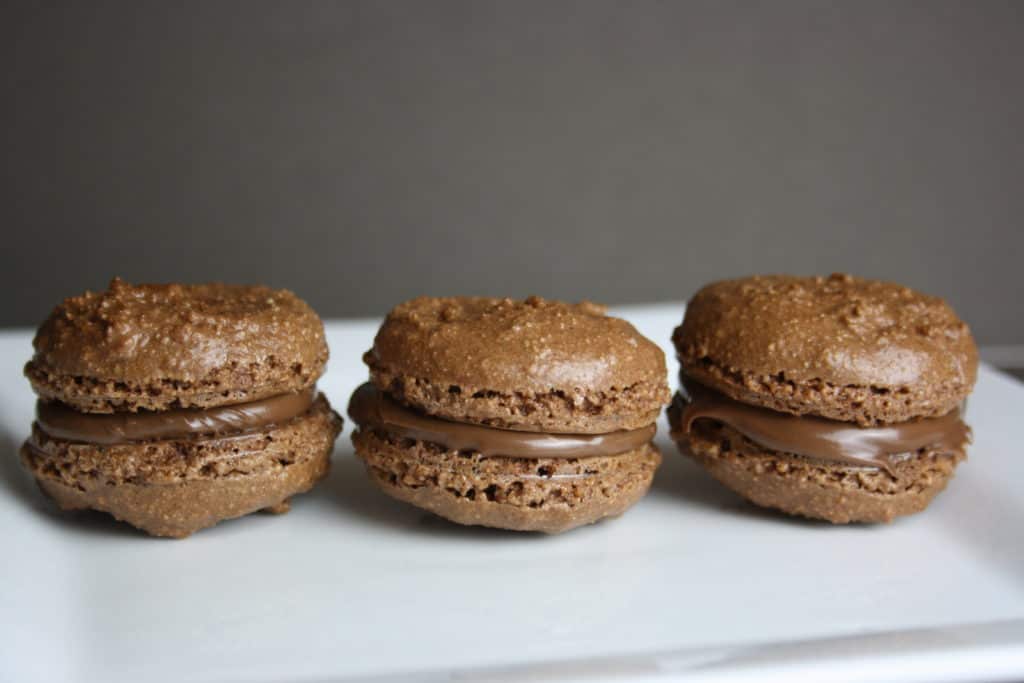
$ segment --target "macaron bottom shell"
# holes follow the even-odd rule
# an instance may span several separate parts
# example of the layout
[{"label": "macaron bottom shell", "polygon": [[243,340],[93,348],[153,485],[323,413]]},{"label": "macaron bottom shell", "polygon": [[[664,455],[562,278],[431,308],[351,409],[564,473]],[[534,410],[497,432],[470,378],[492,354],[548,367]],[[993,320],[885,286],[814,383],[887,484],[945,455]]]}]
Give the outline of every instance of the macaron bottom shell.
[{"label": "macaron bottom shell", "polygon": [[460,524],[555,534],[622,514],[645,495],[661,462],[660,451],[650,442],[639,449],[612,456],[532,459],[508,457],[486,457],[476,453],[461,453],[433,443],[393,437],[380,430],[360,428],[352,436],[357,456],[362,460],[370,477],[385,494]]},{"label": "macaron bottom shell", "polygon": [[290,497],[307,491],[326,476],[341,420],[321,396],[307,412],[286,422],[259,431],[191,440],[154,441],[107,446],[69,442],[49,437],[36,427],[32,438],[21,448],[21,460],[42,489],[63,510],[91,509],[103,511],[153,536],[184,538],[201,529],[260,510],[287,512]]},{"label": "macaron bottom shell", "polygon": [[926,448],[894,458],[888,472],[881,468],[859,467],[816,460],[799,455],[769,449],[751,440],[727,425],[708,420],[695,422],[686,438],[677,442],[682,453],[693,458],[722,484],[757,505],[790,514],[840,524],[890,522],[897,517],[923,511],[946,486],[960,461],[966,458],[965,451],[939,452]]}]

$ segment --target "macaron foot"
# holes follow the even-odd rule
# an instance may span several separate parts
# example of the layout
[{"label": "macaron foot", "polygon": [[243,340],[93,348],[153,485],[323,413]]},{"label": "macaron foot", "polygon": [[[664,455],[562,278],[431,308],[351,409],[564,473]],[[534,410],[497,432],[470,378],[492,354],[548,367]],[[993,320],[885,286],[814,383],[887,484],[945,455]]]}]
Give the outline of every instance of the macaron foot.
[{"label": "macaron foot", "polygon": [[291,503],[290,499],[286,499],[276,504],[266,507],[262,509],[262,512],[275,515],[287,514],[291,508]]}]

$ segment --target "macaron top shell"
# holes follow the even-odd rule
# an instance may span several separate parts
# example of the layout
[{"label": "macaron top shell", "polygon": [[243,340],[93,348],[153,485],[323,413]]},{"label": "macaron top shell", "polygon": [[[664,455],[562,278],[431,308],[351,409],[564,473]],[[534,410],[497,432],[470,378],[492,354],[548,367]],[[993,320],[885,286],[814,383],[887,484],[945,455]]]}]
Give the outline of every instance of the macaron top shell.
[{"label": "macaron top shell", "polygon": [[810,413],[869,425],[948,413],[971,391],[976,378],[978,358],[976,345],[967,326],[944,301],[896,284],[837,274],[827,277],[759,276],[712,283],[699,291],[688,304],[683,324],[676,329],[673,337],[684,372],[736,398],[799,414]]},{"label": "macaron top shell", "polygon": [[589,433],[637,428],[653,421],[668,398],[664,355],[658,347],[623,320],[607,316],[604,308],[590,303],[571,304],[532,297],[525,300],[486,298],[422,298],[402,303],[391,311],[376,337],[373,348],[364,356],[376,385],[399,400],[437,416],[513,429]]},{"label": "macaron top shell", "polygon": [[220,284],[182,285],[133,285],[115,278],[106,291],[71,297],[55,308],[34,338],[35,355],[25,370],[39,396],[60,400],[86,412],[209,406],[236,403],[305,388],[322,374],[328,354],[321,321],[313,310],[291,292],[259,286],[239,286]]}]

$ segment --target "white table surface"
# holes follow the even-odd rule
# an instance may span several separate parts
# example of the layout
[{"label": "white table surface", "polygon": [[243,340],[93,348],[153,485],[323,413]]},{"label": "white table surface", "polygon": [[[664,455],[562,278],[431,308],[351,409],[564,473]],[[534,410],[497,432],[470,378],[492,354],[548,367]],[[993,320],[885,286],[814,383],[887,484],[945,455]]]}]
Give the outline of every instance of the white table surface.
[{"label": "white table surface", "polygon": [[[336,448],[332,473],[314,492],[296,499],[288,516],[257,515],[225,523],[182,541],[149,538],[99,513],[59,514],[18,466],[16,449],[29,432],[34,398],[20,371],[30,354],[30,333],[26,330],[0,333],[0,522],[7,549],[0,564],[0,681],[255,681],[636,680],[923,681],[1024,679],[1024,469],[1019,433],[1024,416],[1024,385],[984,366],[967,415],[976,435],[969,459],[927,512],[889,525],[836,527],[761,512],[725,490],[674,450],[661,426],[658,441],[666,458],[649,495],[622,518],[554,537],[459,527],[388,499],[370,485],[349,444],[350,420]],[[329,323],[332,360],[320,385],[341,412],[366,373],[359,356],[371,343],[376,320]],[[683,308],[679,304],[619,309],[643,332],[665,346]]]}]

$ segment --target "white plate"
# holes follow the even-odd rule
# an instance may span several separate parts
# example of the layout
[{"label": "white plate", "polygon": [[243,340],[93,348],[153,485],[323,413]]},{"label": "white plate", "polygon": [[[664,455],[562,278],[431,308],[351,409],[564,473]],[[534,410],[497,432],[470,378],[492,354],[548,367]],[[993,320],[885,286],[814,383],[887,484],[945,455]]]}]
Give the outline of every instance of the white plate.
[{"label": "white plate", "polygon": [[[233,680],[248,681],[381,679],[386,680],[651,680],[989,680],[1024,678],[1024,460],[1020,445],[1024,385],[983,366],[968,416],[976,436],[969,460],[926,513],[887,525],[836,527],[777,516],[745,504],[684,459],[660,433],[665,462],[649,495],[622,518],[554,537],[458,527],[390,500],[372,488],[352,454],[347,432],[339,439],[332,474],[313,493],[296,499],[288,516],[255,515],[220,525],[183,541],[151,539],[98,513],[61,515],[40,495],[17,464],[16,449],[30,429],[34,399],[20,370],[30,354],[29,333],[0,333],[0,521],[5,549],[0,577],[0,680],[121,681]],[[367,377],[359,356],[371,343],[376,322],[330,323],[332,361],[321,386],[341,412],[353,388]],[[621,309],[644,334],[665,345],[683,307],[677,305]]]}]

